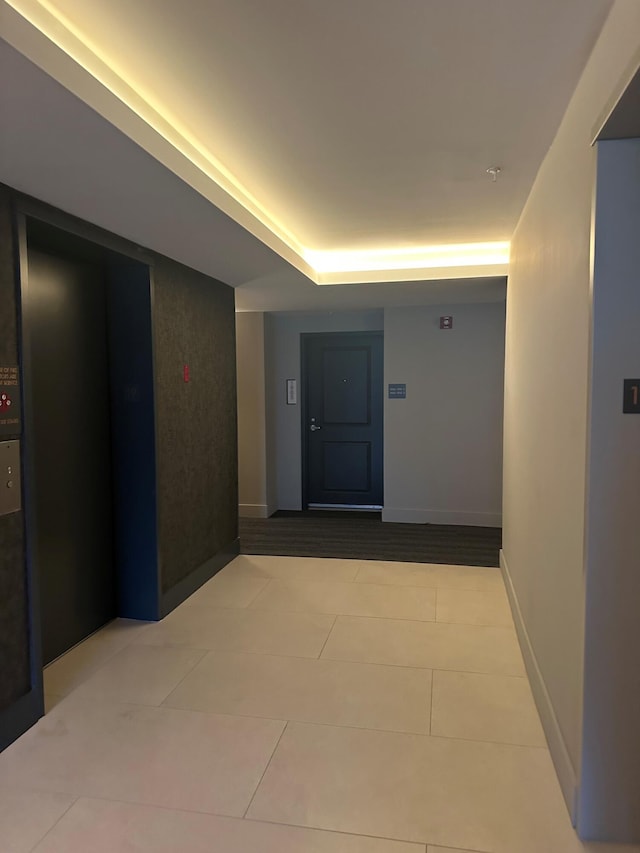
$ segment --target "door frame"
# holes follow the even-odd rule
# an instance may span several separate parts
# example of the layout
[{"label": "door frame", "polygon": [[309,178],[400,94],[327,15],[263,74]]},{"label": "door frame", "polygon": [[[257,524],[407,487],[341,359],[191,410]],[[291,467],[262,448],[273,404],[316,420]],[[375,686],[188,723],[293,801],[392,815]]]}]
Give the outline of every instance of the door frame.
[{"label": "door frame", "polygon": [[[334,331],[328,330],[320,332],[300,332],[300,375],[301,379],[300,386],[301,450],[301,465],[302,481],[301,485],[302,511],[308,510],[309,464],[308,458],[309,446],[308,432],[306,425],[309,421],[307,379],[307,358],[310,340],[326,337],[344,338],[345,342],[352,338],[365,336],[379,338],[384,341],[384,330],[364,330]],[[384,494],[384,461],[383,459],[382,472],[382,482]],[[384,422],[384,392],[382,396],[383,404],[383,410],[381,416]],[[383,377],[383,392],[384,390],[384,375]],[[384,450],[384,436],[383,438],[383,452]]]},{"label": "door frame", "polygon": [[[19,357],[23,423],[20,438],[21,444],[25,556],[27,592],[31,691],[27,696],[33,698],[36,719],[44,714],[43,660],[41,628],[42,612],[35,547],[37,531],[37,521],[34,496],[35,485],[34,456],[34,402],[31,383],[31,331],[28,314],[25,308],[29,291],[29,266],[27,238],[29,222],[36,222],[60,233],[61,239],[80,241],[103,256],[105,270],[109,271],[109,259],[129,262],[148,269],[151,335],[151,360],[152,382],[155,369],[152,321],[154,296],[152,259],[147,253],[70,216],[28,197],[17,196],[14,203],[13,216],[18,314],[18,353]],[[151,578],[141,568],[133,578],[129,567],[122,566],[116,550],[114,554],[114,570],[118,592],[117,616],[151,620],[160,618],[161,597],[160,560],[156,559],[155,577]],[[127,587],[127,594],[135,597],[136,593],[146,589],[145,601],[134,604],[146,610],[136,615],[123,611],[122,587]],[[114,540],[116,544],[120,530],[114,513]],[[155,408],[154,404],[154,439],[152,451],[155,459]],[[118,461],[112,453],[112,469],[114,473]],[[114,487],[114,503],[119,499]],[[108,370],[112,370],[110,353]],[[157,496],[155,514],[157,519]]]}]

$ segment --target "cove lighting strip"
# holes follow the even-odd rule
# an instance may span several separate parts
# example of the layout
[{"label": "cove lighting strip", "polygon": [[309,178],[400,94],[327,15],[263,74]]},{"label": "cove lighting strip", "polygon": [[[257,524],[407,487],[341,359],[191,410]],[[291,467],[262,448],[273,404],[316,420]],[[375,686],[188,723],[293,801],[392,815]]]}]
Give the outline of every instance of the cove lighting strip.
[{"label": "cove lighting strip", "polygon": [[[351,251],[316,250],[304,247],[287,226],[276,218],[183,124],[181,120],[151,94],[142,90],[94,43],[48,0],[0,0],[0,5],[8,6],[110,93],[196,169],[199,175],[197,190],[202,191],[202,178],[206,179],[207,191],[203,193],[209,200],[318,285],[482,277],[506,275],[509,261],[509,242],[500,242]],[[23,31],[12,43],[20,49],[27,42],[29,49],[23,52],[33,60],[39,48]],[[48,56],[48,64],[44,60],[39,63],[46,72],[56,77],[55,62]],[[90,107],[98,108],[85,97]],[[173,169],[181,178],[180,170]]]}]

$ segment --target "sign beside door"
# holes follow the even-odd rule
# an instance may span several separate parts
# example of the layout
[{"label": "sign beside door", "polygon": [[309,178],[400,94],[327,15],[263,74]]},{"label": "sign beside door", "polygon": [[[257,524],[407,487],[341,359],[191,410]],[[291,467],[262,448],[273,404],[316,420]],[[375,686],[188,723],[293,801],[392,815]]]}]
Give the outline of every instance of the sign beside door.
[{"label": "sign beside door", "polygon": [[388,388],[388,395],[389,399],[406,399],[406,383],[389,383]]}]

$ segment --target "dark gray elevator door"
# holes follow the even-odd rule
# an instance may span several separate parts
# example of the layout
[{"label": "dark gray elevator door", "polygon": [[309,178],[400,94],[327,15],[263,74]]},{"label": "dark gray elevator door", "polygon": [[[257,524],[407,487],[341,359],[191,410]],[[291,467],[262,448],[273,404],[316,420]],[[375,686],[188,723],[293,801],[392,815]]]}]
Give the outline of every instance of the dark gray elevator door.
[{"label": "dark gray elevator door", "polygon": [[33,415],[33,435],[29,438],[34,475],[35,536],[33,542],[40,589],[43,659],[46,664],[116,616],[116,597],[112,534],[112,501],[106,297],[103,270],[98,266],[59,258],[29,249],[28,260],[28,283],[24,308],[30,351],[26,381],[30,385]]}]

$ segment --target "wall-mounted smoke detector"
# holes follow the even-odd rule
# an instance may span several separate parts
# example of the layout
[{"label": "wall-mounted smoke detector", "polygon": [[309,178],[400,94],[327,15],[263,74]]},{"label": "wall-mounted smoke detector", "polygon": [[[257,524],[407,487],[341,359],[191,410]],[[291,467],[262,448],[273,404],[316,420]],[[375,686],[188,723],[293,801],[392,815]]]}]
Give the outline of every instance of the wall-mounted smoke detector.
[{"label": "wall-mounted smoke detector", "polygon": [[497,182],[498,178],[502,171],[500,167],[494,166],[486,170],[487,174],[490,175],[492,182]]}]

